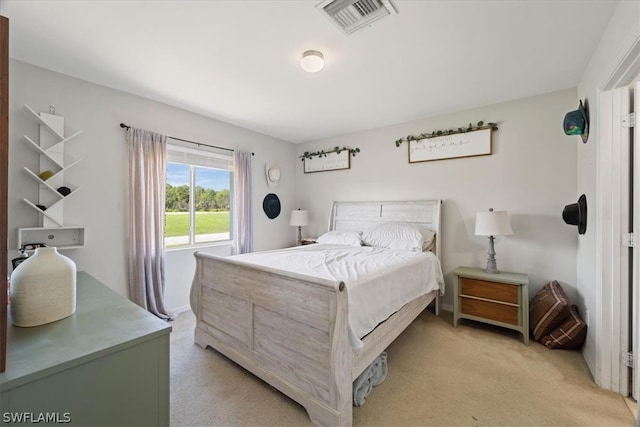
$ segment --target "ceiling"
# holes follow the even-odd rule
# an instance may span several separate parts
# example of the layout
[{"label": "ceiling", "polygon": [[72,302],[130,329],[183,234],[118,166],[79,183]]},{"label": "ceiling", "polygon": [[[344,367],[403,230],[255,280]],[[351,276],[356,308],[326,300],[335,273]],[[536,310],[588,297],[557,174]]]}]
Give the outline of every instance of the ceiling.
[{"label": "ceiling", "polygon": [[[60,1],[1,0],[0,13],[10,18],[10,56],[22,61],[181,108],[294,143],[331,137],[578,86],[579,80],[618,3],[608,0],[567,1],[561,0],[442,1],[391,0],[397,12],[347,36],[314,7],[322,0],[146,1]],[[298,65],[303,52],[310,49],[323,51],[326,68],[315,74],[306,73]]]}]

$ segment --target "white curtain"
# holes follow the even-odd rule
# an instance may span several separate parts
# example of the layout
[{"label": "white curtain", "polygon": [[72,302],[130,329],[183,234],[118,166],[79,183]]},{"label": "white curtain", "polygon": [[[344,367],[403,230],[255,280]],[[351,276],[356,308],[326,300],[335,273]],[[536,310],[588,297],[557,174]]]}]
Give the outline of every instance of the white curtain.
[{"label": "white curtain", "polygon": [[252,153],[247,152],[236,151],[234,153],[234,166],[233,175],[234,179],[233,198],[233,253],[236,254],[248,253],[253,251],[253,243],[251,196],[251,163]]},{"label": "white curtain", "polygon": [[166,310],[163,299],[165,280],[164,249],[164,229],[166,158],[166,136],[139,129],[131,128],[127,132],[127,140],[129,144],[129,281],[130,299],[134,302],[162,319],[170,319],[174,318]]}]

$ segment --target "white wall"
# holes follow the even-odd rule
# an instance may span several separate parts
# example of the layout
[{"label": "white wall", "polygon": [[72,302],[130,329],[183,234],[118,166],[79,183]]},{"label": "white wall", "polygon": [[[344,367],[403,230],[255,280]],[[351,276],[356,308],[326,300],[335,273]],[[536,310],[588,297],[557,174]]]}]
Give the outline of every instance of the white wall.
[{"label": "white wall", "polygon": [[[598,154],[608,151],[602,146],[611,142],[606,140],[599,140],[599,119],[598,96],[608,78],[612,76],[631,46],[640,36],[640,1],[620,1],[609,24],[583,75],[578,87],[578,95],[580,99],[586,99],[589,105],[591,129],[588,144],[578,144],[577,161],[577,170],[578,186],[576,194],[584,193],[592,202],[588,217],[588,229],[594,230],[599,221],[606,221],[606,218],[599,218],[595,202],[606,195],[598,193],[599,164],[607,159],[600,159]],[[598,313],[597,277],[598,269],[597,249],[603,245],[597,241],[595,233],[587,233],[579,243],[577,254],[577,283],[579,291],[591,313]],[[589,328],[586,343],[582,350],[585,359],[597,382],[601,373],[597,372],[596,360],[598,351],[609,351],[605,348],[598,349],[599,345],[596,328]],[[606,307],[606,314],[612,316],[619,316]],[[610,288],[610,283],[603,283],[603,287]],[[617,349],[611,349],[615,353],[612,357],[616,357]],[[606,319],[610,324],[614,319]],[[609,387],[608,383],[602,386]]]},{"label": "white wall", "polygon": [[[8,201],[10,259],[17,255],[17,228],[38,226],[38,214],[21,199],[37,200],[38,185],[22,171],[24,166],[38,170],[38,155],[22,142],[22,136],[27,135],[38,141],[38,126],[23,113],[23,105],[27,104],[37,112],[48,111],[49,105],[55,105],[56,113],[65,117],[66,134],[83,129],[82,134],[67,145],[68,154],[83,161],[68,172],[68,182],[84,187],[65,202],[65,221],[72,225],[85,225],[86,247],[63,252],[75,261],[79,270],[85,270],[121,294],[128,295],[127,265],[128,243],[127,208],[128,151],[124,130],[119,127],[120,122],[168,135],[235,149],[253,151],[254,248],[260,250],[290,245],[295,242],[295,232],[288,224],[288,212],[296,206],[293,201],[295,168],[293,144],[146,99],[33,66],[13,59],[10,64],[9,188]],[[188,291],[193,274],[192,256],[181,251],[167,252],[167,307],[172,308],[186,307]],[[268,192],[275,192],[280,197],[283,214],[272,221],[262,212],[262,200]],[[282,177],[277,188],[269,188],[264,177],[265,162],[275,162],[281,167]],[[229,251],[228,245],[211,249],[223,254]]]},{"label": "white wall", "polygon": [[[561,214],[565,205],[576,202],[576,159],[577,137],[567,137],[562,130],[563,116],[577,106],[576,90],[572,89],[441,116],[424,119],[300,145],[296,154],[339,146],[362,149],[352,160],[350,169],[304,174],[302,162],[298,160],[296,196],[301,208],[309,209],[311,224],[304,230],[306,235],[315,236],[326,231],[331,203],[335,200],[347,201],[356,200],[444,199],[442,224],[443,269],[447,285],[444,304],[452,305],[452,270],[460,265],[484,267],[486,263],[488,243],[486,238],[474,236],[475,213],[492,207],[497,210],[508,210],[511,216],[514,236],[496,238],[497,265],[500,270],[528,273],[531,284],[529,291],[532,296],[546,282],[555,279],[566,285],[567,291],[577,303],[581,302],[576,293],[576,251],[578,239],[577,228],[564,223]],[[493,132],[493,155],[463,158],[408,164],[406,143],[396,149],[394,141],[407,135],[459,127],[478,120],[498,122],[499,130]]]}]

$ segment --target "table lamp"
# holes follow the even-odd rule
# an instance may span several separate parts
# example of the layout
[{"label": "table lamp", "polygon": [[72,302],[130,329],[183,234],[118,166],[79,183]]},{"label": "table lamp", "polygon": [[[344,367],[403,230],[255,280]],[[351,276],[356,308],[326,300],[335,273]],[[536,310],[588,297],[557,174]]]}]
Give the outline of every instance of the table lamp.
[{"label": "table lamp", "polygon": [[301,232],[302,226],[307,226],[309,222],[308,213],[306,210],[297,209],[292,211],[291,213],[289,225],[298,227],[298,233],[297,238],[296,245],[301,245],[302,241],[302,237]]},{"label": "table lamp", "polygon": [[509,217],[507,211],[495,211],[491,208],[488,212],[478,212],[476,216],[475,231],[475,235],[484,236],[489,236],[489,247],[487,265],[486,269],[484,271],[487,273],[495,274],[499,273],[496,263],[495,257],[494,242],[495,236],[502,235],[513,235]]}]

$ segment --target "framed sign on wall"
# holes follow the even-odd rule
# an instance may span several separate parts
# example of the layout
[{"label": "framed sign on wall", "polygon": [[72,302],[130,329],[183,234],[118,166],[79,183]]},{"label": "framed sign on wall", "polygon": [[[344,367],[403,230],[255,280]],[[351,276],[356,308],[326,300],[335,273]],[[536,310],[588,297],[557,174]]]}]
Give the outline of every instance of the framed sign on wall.
[{"label": "framed sign on wall", "polygon": [[320,155],[304,158],[304,173],[320,172],[333,170],[348,169],[350,168],[350,152],[347,150],[342,150],[338,152],[328,152]]},{"label": "framed sign on wall", "polygon": [[492,155],[492,128],[489,127],[469,132],[451,134],[417,140],[412,140],[408,141],[408,149],[409,163],[421,162],[446,159],[475,156],[488,155]]}]

